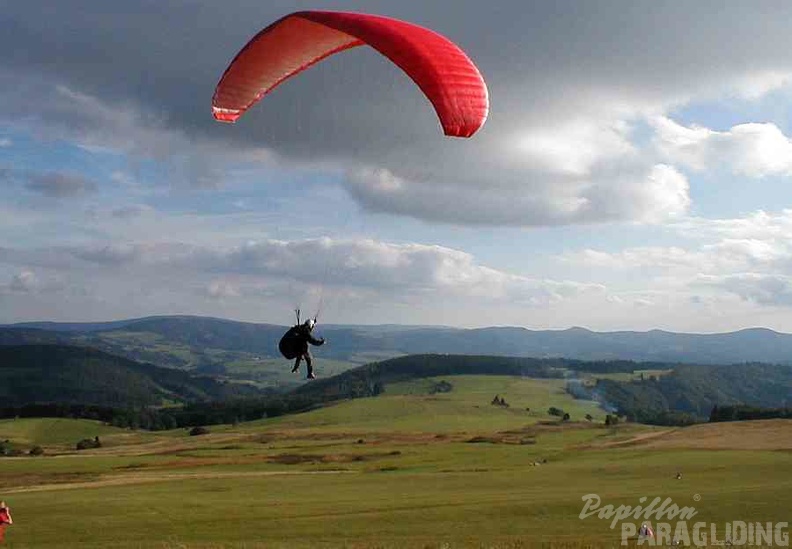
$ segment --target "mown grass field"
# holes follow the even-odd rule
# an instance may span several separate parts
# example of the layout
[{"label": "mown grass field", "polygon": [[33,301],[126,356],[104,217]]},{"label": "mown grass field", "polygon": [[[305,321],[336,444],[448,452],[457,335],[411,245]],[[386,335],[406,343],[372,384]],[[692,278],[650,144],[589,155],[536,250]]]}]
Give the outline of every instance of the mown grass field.
[{"label": "mown grass field", "polygon": [[[0,438],[21,445],[44,445],[47,456],[0,459],[0,496],[13,508],[15,523],[7,532],[7,547],[122,548],[303,548],[324,547],[381,548],[529,547],[543,544],[556,547],[619,546],[621,529],[596,516],[580,519],[585,494],[598,494],[603,504],[638,506],[640,497],[670,499],[677,505],[695,507],[695,521],[720,524],[736,520],[770,522],[788,521],[792,502],[791,421],[751,422],[752,440],[763,440],[761,447],[746,443],[745,424],[720,424],[681,429],[626,425],[606,429],[595,403],[571,400],[558,381],[482,376],[442,377],[454,386],[450,393],[426,394],[438,378],[389,386],[383,396],[341,403],[309,413],[231,426],[211,427],[210,434],[191,438],[185,430],[154,433],[118,430],[83,420],[9,420],[0,422]],[[97,435],[104,447],[78,453],[68,442]],[[568,411],[573,421],[563,422],[545,413],[550,405]],[[507,401],[509,408],[490,404],[496,393]]]}]

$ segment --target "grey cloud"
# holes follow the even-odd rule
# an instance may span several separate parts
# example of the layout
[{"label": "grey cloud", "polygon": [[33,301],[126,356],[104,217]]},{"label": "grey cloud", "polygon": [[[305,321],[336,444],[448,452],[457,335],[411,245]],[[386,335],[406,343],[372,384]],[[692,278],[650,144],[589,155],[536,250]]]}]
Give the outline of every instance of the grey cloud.
[{"label": "grey cloud", "polygon": [[82,176],[73,174],[54,172],[47,173],[34,173],[27,175],[26,187],[30,190],[43,195],[56,198],[68,198],[81,196],[95,192],[98,189],[96,183]]},{"label": "grey cloud", "polygon": [[81,196],[97,192],[97,183],[79,174],[53,171],[49,172],[40,172],[4,167],[0,167],[0,181],[5,181],[12,184],[21,185],[35,193],[54,198],[69,198]]},{"label": "grey cloud", "polygon": [[[162,167],[165,181],[174,186],[208,189],[218,189],[223,178],[221,167],[233,165],[235,161],[248,161],[252,149],[259,148],[248,145],[225,144],[212,136],[195,135],[156,116],[151,105],[144,105],[137,99],[115,100],[87,94],[80,90],[43,79],[24,70],[17,74],[4,71],[0,64],[0,95],[9,107],[9,111],[0,116],[0,122],[4,117],[8,124],[32,132],[37,139],[45,141],[68,141],[86,150],[111,152],[125,154],[132,170],[153,159]],[[24,112],[24,106],[30,103],[39,105],[34,113]]]},{"label": "grey cloud", "polygon": [[[195,256],[203,268],[220,273],[294,278],[308,284],[362,289],[380,292],[416,294],[428,290],[441,295],[456,295],[463,299],[503,300],[535,306],[576,298],[585,294],[602,294],[606,289],[600,285],[561,281],[533,279],[492,269],[480,264],[469,254],[448,248],[415,244],[396,245],[368,240],[352,241],[335,241],[327,239],[291,242],[267,241],[250,244],[225,252],[209,252]],[[218,286],[217,291],[221,294],[231,286]]]},{"label": "grey cloud", "polygon": [[114,209],[111,212],[111,217],[125,219],[134,218],[148,214],[154,211],[152,207],[142,204],[134,204]]},{"label": "grey cloud", "polygon": [[11,291],[18,292],[23,292],[25,293],[34,291],[38,284],[38,280],[34,272],[27,270],[25,270],[13,276],[13,277],[8,287]]},{"label": "grey cloud", "polygon": [[120,265],[134,262],[140,259],[142,255],[139,247],[132,245],[110,245],[102,247],[93,247],[73,250],[75,257],[87,261],[107,265]]},{"label": "grey cloud", "polygon": [[[539,164],[511,149],[526,131],[547,131],[580,118],[605,128],[705,96],[762,88],[750,79],[768,72],[791,72],[789,23],[792,6],[780,1],[730,3],[727,9],[718,1],[638,3],[630,0],[484,3],[471,0],[448,2],[337,1],[324,3],[322,9],[362,10],[406,19],[434,28],[459,43],[479,65],[490,86],[493,110],[483,130],[470,141],[443,139],[432,108],[409,79],[376,53],[361,47],[330,58],[276,90],[233,127],[214,123],[209,110],[212,91],[228,62],[250,37],[271,21],[292,11],[314,7],[299,1],[162,3],[140,0],[124,6],[80,0],[62,4],[40,1],[9,4],[0,23],[1,74],[7,84],[0,96],[17,124],[36,118],[65,132],[79,132],[84,141],[95,146],[108,142],[143,155],[170,157],[175,175],[191,185],[213,188],[222,180],[224,163],[216,157],[241,148],[265,148],[294,162],[331,162],[354,169],[373,165],[407,181],[440,182],[446,208],[421,207],[422,200],[385,200],[351,187],[354,197],[377,210],[441,221],[476,224],[558,224],[658,217],[644,205],[630,209],[635,188],[607,180],[616,164],[588,166],[619,150],[618,142],[599,142],[597,134],[583,136],[592,147],[580,161],[594,185],[541,171]],[[514,202],[490,200],[493,186],[526,189]],[[559,187],[569,185],[572,202],[555,194]],[[614,204],[619,208],[601,213],[590,210]],[[644,173],[657,163],[644,159]],[[53,101],[55,85],[62,85],[59,98]],[[577,200],[588,200],[589,207],[580,209]],[[586,184],[593,194],[579,193]]]},{"label": "grey cloud", "polygon": [[621,173],[605,170],[593,178],[566,177],[564,183],[553,186],[551,177],[538,175],[534,181],[526,181],[524,185],[498,185],[496,181],[487,189],[466,185],[441,184],[429,181],[410,182],[387,170],[361,170],[350,174],[345,183],[347,190],[362,204],[373,211],[397,213],[423,219],[455,224],[520,226],[607,222],[614,221],[654,221],[685,212],[690,202],[686,177],[670,167],[663,165],[639,166]]},{"label": "grey cloud", "polygon": [[722,289],[740,297],[744,300],[767,306],[792,307],[792,279],[788,276],[752,273],[743,273],[727,276],[703,276],[698,279],[698,284]]},{"label": "grey cloud", "polygon": [[391,294],[414,294],[429,290],[447,295],[489,300],[506,300],[533,305],[574,298],[587,293],[602,293],[605,289],[598,285],[530,278],[493,269],[479,263],[470,254],[449,248],[416,244],[392,244],[369,240],[341,241],[319,239],[295,241],[264,240],[227,249],[190,246],[178,243],[120,244],[18,251],[5,249],[1,257],[6,265],[34,265],[44,270],[56,272],[60,270],[76,275],[117,277],[121,272],[147,279],[161,275],[196,282],[210,276],[213,281],[208,291],[211,296],[234,296],[239,288],[264,284],[283,284],[285,280],[316,287],[328,286]]}]

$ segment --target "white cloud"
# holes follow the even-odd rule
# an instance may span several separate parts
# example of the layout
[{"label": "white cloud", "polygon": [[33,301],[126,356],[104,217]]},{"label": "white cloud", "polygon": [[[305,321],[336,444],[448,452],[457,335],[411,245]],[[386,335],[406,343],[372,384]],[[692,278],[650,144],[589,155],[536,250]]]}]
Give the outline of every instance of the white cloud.
[{"label": "white cloud", "polygon": [[731,140],[733,142],[723,146],[723,153],[732,155],[735,172],[752,177],[762,177],[770,175],[792,175],[792,141],[773,123],[750,123],[733,127],[724,137],[723,141]]},{"label": "white cloud", "polygon": [[518,154],[523,153],[527,164],[553,172],[581,176],[589,176],[595,165],[601,162],[635,154],[636,150],[629,139],[630,128],[627,122],[614,117],[599,119],[576,119],[563,122],[550,127],[529,129],[523,134],[515,137]]},{"label": "white cloud", "polygon": [[769,70],[744,75],[738,78],[734,86],[738,95],[750,100],[757,100],[774,91],[787,87],[792,81],[792,73],[784,71],[778,71]]},{"label": "white cloud", "polygon": [[568,179],[554,187],[548,183],[547,176],[512,184],[494,184],[489,188],[460,184],[410,181],[384,169],[356,171],[345,180],[348,191],[365,206],[374,211],[395,213],[447,223],[482,225],[490,224],[512,226],[549,225],[619,221],[659,222],[686,212],[690,203],[688,183],[685,176],[670,166],[660,164],[653,166],[636,165],[632,171],[615,172],[608,170],[598,173],[596,178]]},{"label": "white cloud", "polygon": [[[140,103],[115,99],[105,99],[63,84],[44,81],[23,71],[10,75],[0,70],[0,85],[4,85],[6,92],[1,98],[10,106],[0,120],[18,131],[26,131],[42,142],[67,141],[91,154],[105,154],[121,155],[128,163],[130,171],[136,171],[146,162],[156,161],[165,175],[164,184],[203,189],[215,189],[222,185],[225,169],[242,165],[266,166],[276,162],[278,157],[259,144],[230,143],[209,137],[193,135],[168,123],[167,117]],[[137,181],[128,173],[116,171],[108,175],[113,184],[135,185]],[[22,106],[33,102],[38,108],[31,113]],[[13,95],[7,91],[11,88],[18,90]]]},{"label": "white cloud", "polygon": [[650,120],[655,131],[656,144],[661,153],[665,155],[670,160],[681,163],[695,170],[704,170],[708,164],[706,145],[707,140],[716,132],[699,126],[685,127],[664,116],[658,116]]},{"label": "white cloud", "polygon": [[659,223],[686,213],[690,205],[689,185],[685,176],[671,166],[663,164],[653,166],[645,173],[637,177],[614,178],[600,182],[587,191],[588,205],[587,217],[594,221],[607,220],[635,221],[647,223]]},{"label": "white cloud", "polygon": [[[662,297],[651,300],[657,303],[673,303],[681,311],[693,307],[707,313],[708,322],[721,323],[717,318],[718,312],[729,311],[744,323],[747,314],[761,324],[761,310],[773,306],[792,307],[792,231],[792,210],[785,210],[777,214],[757,212],[745,218],[712,220],[693,218],[672,225],[671,229],[686,237],[679,245],[635,247],[613,252],[590,249],[562,255],[563,261],[586,269],[596,279],[609,280],[611,286],[617,287],[614,278],[632,281],[635,287],[650,289]],[[619,293],[615,293],[626,302],[634,302]],[[739,298],[744,304],[737,303],[728,297]]]},{"label": "white cloud", "polygon": [[611,253],[591,249],[587,249],[577,252],[563,255],[562,259],[569,262],[582,264],[591,267],[621,270],[649,268],[660,269],[666,269],[682,267],[689,267],[698,263],[697,259],[687,250],[677,247],[638,247],[624,250],[619,252]]},{"label": "white cloud", "polygon": [[669,224],[669,228],[675,230],[678,234],[690,239],[706,239],[721,238],[725,239],[778,240],[787,240],[792,232],[792,209],[783,209],[776,213],[770,213],[760,210],[741,218],[718,219],[696,218],[689,218]]},{"label": "white cloud", "polygon": [[673,162],[677,162],[699,171],[716,169],[720,166],[727,166],[736,174],[757,178],[772,175],[792,175],[792,141],[773,123],[747,123],[734,126],[728,131],[720,132],[697,126],[685,127],[665,117],[657,117],[651,120],[656,132],[656,144],[661,153]]},{"label": "white cloud", "polygon": [[711,275],[700,276],[696,282],[701,285],[718,288],[738,296],[744,300],[766,306],[792,307],[792,277],[788,276],[754,273],[743,273],[723,276]]},{"label": "white cloud", "polygon": [[212,280],[207,287],[207,292],[210,297],[219,299],[230,298],[237,298],[241,296],[242,292],[237,284],[229,281],[221,280]]},{"label": "white cloud", "polygon": [[757,269],[763,269],[769,271],[785,271],[792,270],[792,245],[785,241],[768,241],[744,239],[726,239],[711,243],[701,244],[697,247],[687,248],[677,246],[665,247],[636,247],[612,253],[589,249],[561,256],[564,261],[585,265],[592,268],[607,269],[622,271],[639,269],[646,272],[653,272],[658,276],[665,274],[682,278],[698,273],[739,272]]},{"label": "white cloud", "polygon": [[13,145],[13,141],[11,139],[7,138],[0,138],[0,148],[7,148],[12,146]]},{"label": "white cloud", "polygon": [[725,268],[731,265],[732,269],[743,270],[758,266],[763,266],[767,268],[778,268],[783,263],[792,259],[792,246],[786,241],[747,239],[726,239],[717,243],[703,246],[702,252],[718,259],[720,268]]},{"label": "white cloud", "polygon": [[38,278],[34,272],[29,270],[23,270],[14,276],[8,285],[8,289],[15,292],[21,292],[26,293],[34,291],[38,287],[39,283]]},{"label": "white cloud", "polygon": [[[443,247],[414,244],[396,244],[366,240],[341,241],[325,239],[290,241],[268,240],[248,243],[228,249],[189,246],[176,243],[149,243],[48,249],[20,252],[6,250],[1,259],[8,265],[24,262],[49,272],[66,272],[75,280],[84,278],[86,287],[102,287],[96,280],[123,285],[125,279],[136,279],[134,285],[153,280],[180,280],[181,292],[194,285],[203,285],[206,295],[215,298],[233,298],[254,294],[267,294],[266,288],[298,286],[316,296],[322,288],[335,288],[339,291],[375,295],[380,299],[427,299],[427,292],[435,299],[482,300],[493,303],[504,302],[535,307],[571,300],[587,295],[603,295],[606,289],[601,285],[549,279],[536,279],[502,271],[479,264],[471,254]],[[33,278],[32,272],[16,284]]]},{"label": "white cloud", "polygon": [[248,275],[291,276],[312,284],[372,288],[386,291],[419,292],[428,290],[493,299],[515,299],[519,301],[537,302],[564,298],[585,292],[603,290],[600,286],[548,280],[537,280],[503,272],[478,264],[471,254],[443,247],[414,244],[391,244],[371,240],[339,241],[325,238],[321,239],[289,242],[272,240],[251,243],[224,252],[208,251],[196,255],[198,264],[207,270]]}]

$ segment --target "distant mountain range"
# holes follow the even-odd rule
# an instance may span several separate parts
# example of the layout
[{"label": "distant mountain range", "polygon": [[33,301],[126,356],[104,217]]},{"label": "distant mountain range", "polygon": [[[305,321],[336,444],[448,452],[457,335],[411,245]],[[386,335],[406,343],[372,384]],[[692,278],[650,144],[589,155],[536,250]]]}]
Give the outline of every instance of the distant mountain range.
[{"label": "distant mountain range", "polygon": [[[350,366],[374,360],[411,354],[437,353],[546,358],[560,357],[582,360],[626,360],[674,363],[723,364],[751,362],[792,364],[792,335],[759,328],[716,334],[688,334],[654,330],[646,332],[596,332],[581,328],[552,331],[538,331],[515,327],[494,327],[475,329],[415,326],[348,326],[319,324],[318,331],[329,343],[316,351],[317,357],[351,362]],[[39,322],[0,326],[0,345],[51,343],[91,346],[114,354],[163,366],[212,372],[233,360],[280,358],[276,345],[287,326],[250,323],[204,317],[182,316],[160,316],[101,323],[73,323]]]}]

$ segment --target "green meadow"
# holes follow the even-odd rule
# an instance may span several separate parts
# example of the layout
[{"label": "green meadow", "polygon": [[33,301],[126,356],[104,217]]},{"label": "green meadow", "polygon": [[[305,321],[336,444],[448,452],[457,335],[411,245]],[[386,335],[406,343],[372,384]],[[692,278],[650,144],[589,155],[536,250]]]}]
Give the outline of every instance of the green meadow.
[{"label": "green meadow", "polygon": [[[492,376],[454,376],[389,385],[381,396],[338,403],[312,412],[229,426],[211,426],[209,434],[191,437],[186,429],[162,432],[127,431],[80,420],[21,419],[0,421],[0,438],[21,449],[41,445],[46,455],[0,458],[0,497],[12,507],[15,523],[6,533],[7,547],[120,548],[356,548],[555,547],[620,546],[622,524],[594,515],[581,518],[586,495],[597,494],[602,506],[639,505],[658,497],[695,511],[693,522],[716,523],[721,534],[729,521],[772,523],[788,521],[792,502],[792,421],[755,422],[753,430],[767,430],[766,444],[747,448],[731,424],[715,424],[682,429],[623,424],[613,428],[603,426],[604,413],[594,402],[576,401],[563,391],[563,381]],[[103,447],[77,452],[76,441],[97,436]],[[546,412],[551,405],[571,414],[567,423]],[[431,393],[441,380],[452,384],[451,392]],[[497,394],[509,407],[491,404]]]}]

